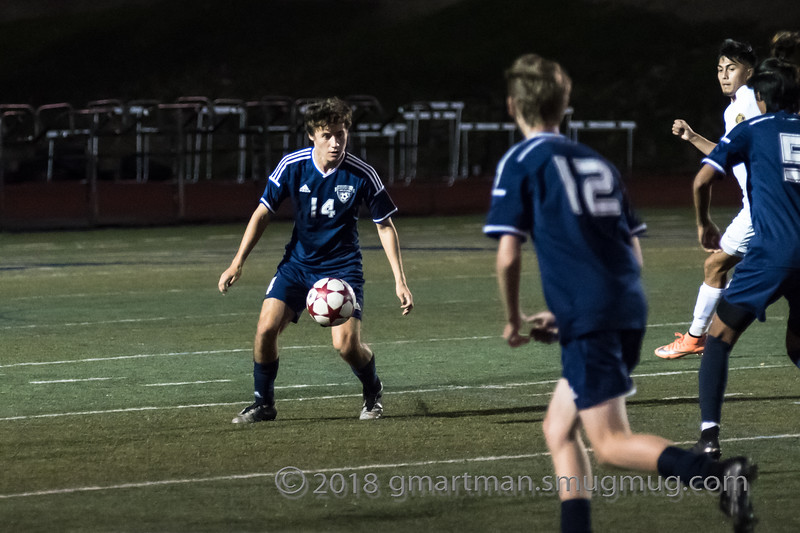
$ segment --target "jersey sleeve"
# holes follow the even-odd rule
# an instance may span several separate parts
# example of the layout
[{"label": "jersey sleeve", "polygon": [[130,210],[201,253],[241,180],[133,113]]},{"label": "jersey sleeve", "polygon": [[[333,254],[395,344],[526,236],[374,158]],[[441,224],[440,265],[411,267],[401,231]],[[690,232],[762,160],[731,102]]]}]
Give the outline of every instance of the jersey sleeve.
[{"label": "jersey sleeve", "polygon": [[748,122],[744,122],[734,127],[731,132],[721,138],[720,141],[707,157],[702,160],[702,163],[711,166],[719,173],[724,175],[732,172],[733,167],[740,163],[744,162],[743,154],[746,153],[744,149],[747,143]]},{"label": "jersey sleeve", "polygon": [[491,193],[491,204],[483,230],[488,237],[497,238],[506,234],[513,234],[525,241],[532,230],[531,195],[525,191],[525,174],[521,165],[514,161],[512,149],[499,163],[496,178]]},{"label": "jersey sleeve", "polygon": [[269,177],[263,194],[259,202],[272,212],[276,212],[289,193],[289,188],[286,183],[290,180],[290,172],[289,161],[291,155],[284,157]]},{"label": "jersey sleeve", "polygon": [[383,221],[389,218],[398,210],[385,187],[381,186],[380,190],[371,195],[368,203],[373,222],[378,223]]},{"label": "jersey sleeve", "polygon": [[364,200],[369,209],[373,222],[379,223],[389,218],[398,210],[381,180],[377,172],[374,168],[348,152],[346,161],[356,172],[362,176],[365,182],[365,193]]}]

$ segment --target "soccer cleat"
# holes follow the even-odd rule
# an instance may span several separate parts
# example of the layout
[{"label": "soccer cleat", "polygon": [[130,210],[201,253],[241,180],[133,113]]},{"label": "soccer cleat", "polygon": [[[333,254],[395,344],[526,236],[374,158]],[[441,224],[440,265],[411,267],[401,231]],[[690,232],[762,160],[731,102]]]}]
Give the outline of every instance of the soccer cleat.
[{"label": "soccer cleat", "polygon": [[243,409],[237,416],[232,419],[232,423],[237,424],[245,424],[266,421],[271,421],[275,419],[277,414],[277,411],[274,405],[268,405],[255,403]]},{"label": "soccer cleat", "polygon": [[706,338],[705,334],[700,337],[693,337],[687,333],[683,334],[676,332],[675,335],[677,339],[671,343],[660,347],[655,350],[655,355],[661,358],[668,359],[675,359],[683,357],[690,354],[697,354],[702,355],[704,348]]},{"label": "soccer cleat", "polygon": [[723,472],[721,481],[720,508],[725,514],[733,519],[734,533],[753,533],[756,521],[750,496],[752,485],[757,476],[757,465],[753,464],[745,457],[736,457],[722,462]]},{"label": "soccer cleat", "polygon": [[696,444],[691,449],[692,452],[698,455],[703,454],[707,454],[716,460],[720,458],[721,454],[721,449],[718,437],[719,435],[719,426],[715,426],[701,432],[701,435]]},{"label": "soccer cleat", "polygon": [[380,418],[383,412],[382,399],[383,386],[382,385],[376,394],[364,394],[364,401],[359,418],[361,420],[374,420]]}]

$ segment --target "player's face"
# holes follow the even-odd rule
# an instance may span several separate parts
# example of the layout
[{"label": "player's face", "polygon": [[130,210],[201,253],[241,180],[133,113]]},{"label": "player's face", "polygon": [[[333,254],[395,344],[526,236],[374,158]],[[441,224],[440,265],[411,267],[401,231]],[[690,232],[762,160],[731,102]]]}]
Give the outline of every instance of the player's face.
[{"label": "player's face", "polygon": [[348,139],[348,131],[343,124],[339,123],[316,129],[313,136],[309,135],[314,145],[314,153],[318,163],[326,170],[332,168],[338,164],[344,156],[345,151]]},{"label": "player's face", "polygon": [[719,83],[724,96],[733,97],[738,89],[743,85],[745,85],[751,73],[751,69],[724,56],[719,59],[717,70]]}]

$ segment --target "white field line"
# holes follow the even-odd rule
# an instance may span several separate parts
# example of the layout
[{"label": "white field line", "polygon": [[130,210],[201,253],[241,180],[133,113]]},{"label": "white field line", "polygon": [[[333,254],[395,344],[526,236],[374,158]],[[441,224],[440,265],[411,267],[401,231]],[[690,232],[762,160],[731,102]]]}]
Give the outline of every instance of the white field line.
[{"label": "white field line", "polygon": [[[139,354],[123,356],[115,356],[68,360],[29,362],[23,362],[4,365],[0,365],[0,368],[6,368],[28,366],[46,366],[58,364],[64,364],[85,363],[109,361],[145,358],[158,357],[165,357],[189,355],[201,355],[218,354],[251,351],[252,347],[245,349],[214,350],[185,352],[172,352],[157,354]],[[285,349],[292,349],[292,347],[284,348]]]},{"label": "white field line", "polygon": [[[270,472],[190,478],[171,479],[125,483],[102,486],[90,486],[43,490],[20,493],[0,494],[0,499],[9,499],[48,496],[89,492],[110,491],[129,489],[204,483],[223,482],[274,477],[280,472]],[[548,451],[527,454],[469,457],[465,458],[384,463],[364,465],[349,465],[317,469],[302,470],[303,474],[335,473],[421,467],[439,465],[482,463],[491,463],[548,457]],[[789,439],[800,438],[800,433],[796,434],[764,435],[736,438],[720,439],[724,443],[766,440]],[[678,446],[691,444],[695,441],[686,441],[673,443]]]},{"label": "white field line", "polygon": [[[66,416],[81,416],[166,410],[179,409],[189,409],[241,405],[246,402],[230,402],[212,403],[171,406],[149,406],[89,411],[41,414],[37,415],[24,415],[0,418],[0,422],[7,421],[27,420],[45,418],[54,418]],[[541,381],[522,383],[511,383],[504,385],[478,385],[474,386],[462,385],[447,386],[424,389],[417,389],[392,391],[392,395],[442,392],[461,390],[509,389],[530,386],[555,384],[556,380]],[[277,399],[278,402],[292,402],[339,399],[361,397],[361,394],[341,394]],[[279,390],[284,387],[275,387]],[[344,384],[332,384],[336,385],[346,385]]]},{"label": "white field line", "polygon": [[[57,324],[28,324],[0,326],[0,331],[17,330],[29,330],[41,328],[46,328],[51,329],[57,327],[86,327],[115,324],[130,324],[160,322],[170,320],[184,321],[217,319],[226,317],[249,316],[254,316],[255,312],[251,311],[243,312],[222,313],[211,315],[186,315],[181,317],[171,316],[164,316],[137,318],[126,318],[109,320],[68,322]],[[438,301],[434,305],[441,306],[468,303],[481,303],[482,301],[471,299],[452,299],[454,300]],[[385,305],[376,305],[373,307],[389,307]]]},{"label": "white field line", "polygon": [[215,380],[204,380],[183,382],[161,383],[155,383],[142,385],[148,387],[160,387],[173,386],[194,385],[199,384],[222,383],[227,383],[233,381],[229,379],[217,379]]},{"label": "white field line", "polygon": [[[114,324],[130,324],[156,322],[171,320],[181,320],[185,321],[207,319],[216,319],[222,317],[249,316],[253,314],[252,312],[236,312],[213,315],[189,315],[181,317],[170,316],[137,318],[131,318],[97,321],[68,322],[54,325],[52,324],[33,324],[0,326],[0,331],[6,330],[18,330],[59,327],[85,327]],[[650,324],[646,327],[651,328],[687,326],[692,322],[682,321],[680,322],[673,322]],[[450,300],[437,302],[436,305],[446,305],[468,303],[472,302],[477,304],[477,300]],[[777,316],[771,316],[766,319],[773,321],[777,320],[784,321],[787,317]]]},{"label": "white field line", "polygon": [[[218,403],[195,404],[172,406],[149,406],[114,409],[41,414],[37,415],[23,415],[0,418],[0,422],[71,416],[82,416],[179,409],[201,408],[240,405],[246,402],[224,402]],[[453,385],[423,389],[399,390],[390,392],[394,395],[445,392],[449,391],[470,390],[499,390],[542,385],[551,385],[556,383],[557,379],[490,385]],[[294,402],[328,400],[360,397],[360,394],[333,394],[294,398],[284,398],[275,400],[281,402]],[[687,371],[663,372],[631,375],[634,379],[652,377],[660,377],[668,375],[696,374],[698,370],[685,370]],[[731,371],[789,367],[790,365],[761,365],[748,367],[730,368]],[[279,389],[317,387],[326,385],[301,384],[275,387]],[[353,384],[335,383],[326,386],[348,386]],[[745,393],[729,393],[726,397],[747,394]],[[680,397],[663,399],[685,399]],[[696,398],[696,396],[690,396],[686,399]]]},{"label": "white field line", "polygon": [[[30,366],[46,366],[60,364],[73,364],[147,358],[204,355],[214,355],[246,352],[250,352],[253,348],[231,348],[225,349],[194,351],[140,354],[63,360],[23,362],[1,365],[0,368],[6,368]],[[499,336],[488,335],[481,336],[422,339],[405,339],[390,341],[370,342],[369,344],[378,346],[383,345],[396,345],[418,343],[449,342],[456,342],[499,339]],[[325,349],[330,345],[324,345],[298,345],[282,346],[281,350]],[[677,371],[673,372],[663,372],[655,375],[669,375],[682,373],[685,371]],[[769,368],[787,365],[767,365],[763,366],[746,368]]]},{"label": "white field line", "polygon": [[[686,326],[690,325],[692,323],[689,321],[685,321],[681,322],[673,322],[663,323],[649,324],[646,326],[648,329],[653,328],[665,327]],[[783,321],[787,320],[787,317],[783,316],[771,316],[767,317],[767,321]]]},{"label": "white field line", "polygon": [[102,378],[80,378],[68,379],[50,380],[30,381],[29,384],[51,384],[72,383],[113,380],[126,379],[122,377],[104,377]]},{"label": "white field line", "polygon": [[191,289],[173,289],[175,288],[161,291],[111,291],[99,293],[74,293],[54,294],[27,296],[18,296],[9,298],[8,301],[43,300],[51,300],[60,298],[65,299],[88,298],[109,297],[126,296],[148,294],[155,292],[162,293],[180,293],[194,291]]},{"label": "white field line", "polygon": [[69,322],[56,325],[46,324],[31,324],[6,326],[0,327],[0,330],[27,329],[62,327],[81,327],[102,325],[115,324],[125,324],[155,322],[170,320],[178,320],[187,321],[199,319],[215,319],[221,317],[250,316],[254,314],[250,312],[238,312],[234,313],[225,313],[211,316],[207,315],[189,315],[181,317],[170,316],[138,318],[117,319],[111,320],[97,321]]},{"label": "white field line", "polygon": [[[213,355],[230,353],[249,352],[253,348],[233,348],[227,349],[181,352],[175,352],[128,355],[52,361],[39,361],[14,363],[0,366],[0,368],[7,368],[25,366],[45,366],[57,364],[68,364],[109,361],[156,357],[168,357],[192,355]],[[415,343],[448,342],[483,340],[501,338],[497,336],[472,336],[464,337],[402,340],[378,342],[370,342],[371,345],[393,345]],[[295,350],[329,348],[329,344],[323,345],[304,345],[282,346],[281,350]]]}]

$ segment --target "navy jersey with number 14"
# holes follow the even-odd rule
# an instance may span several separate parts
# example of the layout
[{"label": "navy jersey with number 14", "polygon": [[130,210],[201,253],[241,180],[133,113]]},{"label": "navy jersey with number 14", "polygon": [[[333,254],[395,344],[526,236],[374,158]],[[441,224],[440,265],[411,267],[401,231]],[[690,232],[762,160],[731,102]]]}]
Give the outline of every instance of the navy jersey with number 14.
[{"label": "navy jersey with number 14", "polygon": [[309,147],[287,155],[283,158],[270,176],[261,201],[271,212],[275,212],[284,200],[290,199],[294,209],[294,227],[291,240],[287,245],[283,261],[295,263],[306,269],[325,271],[354,267],[360,268],[361,258],[357,227],[360,207],[364,203],[370,211],[373,221],[377,223],[387,219],[397,210],[376,172],[372,167],[350,153],[346,153],[341,163],[328,173],[324,173],[315,165],[312,155],[313,148]]},{"label": "navy jersey with number 14", "polygon": [[537,254],[546,304],[558,321],[561,340],[565,342],[587,333],[606,330],[638,329],[645,327],[647,310],[640,278],[640,269],[630,239],[645,229],[630,209],[615,168],[593,150],[557,134],[543,133],[524,140],[510,149],[499,163],[492,193],[492,201],[484,232],[493,238],[510,233],[524,239],[531,236]]}]

